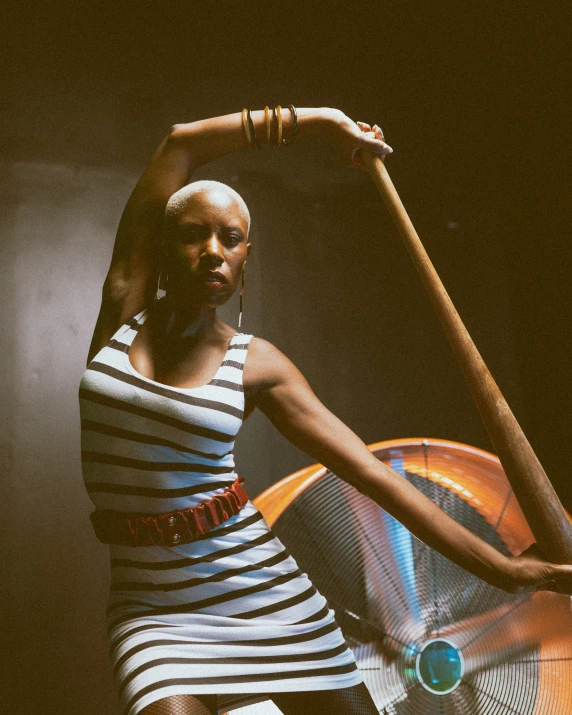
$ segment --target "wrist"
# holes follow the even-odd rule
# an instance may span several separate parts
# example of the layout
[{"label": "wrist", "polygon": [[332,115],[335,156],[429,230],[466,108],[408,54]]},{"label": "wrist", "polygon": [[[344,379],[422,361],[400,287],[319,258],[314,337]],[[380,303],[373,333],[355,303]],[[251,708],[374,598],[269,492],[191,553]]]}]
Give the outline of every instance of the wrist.
[{"label": "wrist", "polygon": [[499,580],[499,587],[510,593],[517,593],[522,585],[522,576],[519,570],[519,562],[513,557],[501,555],[501,557],[495,565],[500,577]]},{"label": "wrist", "polygon": [[[292,110],[287,106],[281,106],[280,114],[281,132],[282,139],[288,144],[300,137],[320,133],[331,121],[330,109],[324,108],[296,108],[296,123]],[[276,111],[275,107],[269,106],[268,113],[263,109],[251,109],[250,114],[259,149],[268,146],[277,146],[278,127]]]},{"label": "wrist", "polygon": [[302,108],[298,109],[298,132],[301,136],[313,134],[329,134],[335,125],[339,123],[340,119],[343,115],[341,111],[333,108],[323,107],[321,108]]}]

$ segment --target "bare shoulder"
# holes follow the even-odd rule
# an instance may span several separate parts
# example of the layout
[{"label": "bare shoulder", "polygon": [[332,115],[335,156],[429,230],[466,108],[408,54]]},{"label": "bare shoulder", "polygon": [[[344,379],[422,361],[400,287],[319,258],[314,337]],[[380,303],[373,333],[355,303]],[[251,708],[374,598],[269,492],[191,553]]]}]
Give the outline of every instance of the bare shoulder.
[{"label": "bare shoulder", "polygon": [[244,371],[244,387],[251,394],[263,392],[282,383],[291,381],[304,380],[303,376],[291,360],[273,344],[261,338],[254,337],[251,341]]}]

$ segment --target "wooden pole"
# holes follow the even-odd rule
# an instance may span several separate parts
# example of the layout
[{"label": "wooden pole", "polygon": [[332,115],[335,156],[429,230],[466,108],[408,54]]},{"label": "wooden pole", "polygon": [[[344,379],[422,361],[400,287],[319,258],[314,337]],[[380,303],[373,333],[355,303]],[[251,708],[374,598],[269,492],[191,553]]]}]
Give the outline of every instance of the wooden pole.
[{"label": "wooden pole", "polygon": [[393,219],[417,269],[459,362],[494,447],[538,545],[546,558],[555,563],[572,563],[572,525],[554,489],[533,450],[466,329],[425,250],[390,178],[384,163],[378,156],[362,150],[361,155]]}]

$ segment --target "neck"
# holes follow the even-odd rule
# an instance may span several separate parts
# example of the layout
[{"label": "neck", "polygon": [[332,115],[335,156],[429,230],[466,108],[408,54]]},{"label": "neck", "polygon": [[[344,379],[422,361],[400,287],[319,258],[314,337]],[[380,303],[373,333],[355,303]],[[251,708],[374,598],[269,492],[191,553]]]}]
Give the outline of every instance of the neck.
[{"label": "neck", "polygon": [[171,339],[189,338],[209,332],[219,321],[215,308],[207,306],[196,306],[187,302],[179,303],[168,295],[161,302],[164,313],[161,322],[163,335]]}]

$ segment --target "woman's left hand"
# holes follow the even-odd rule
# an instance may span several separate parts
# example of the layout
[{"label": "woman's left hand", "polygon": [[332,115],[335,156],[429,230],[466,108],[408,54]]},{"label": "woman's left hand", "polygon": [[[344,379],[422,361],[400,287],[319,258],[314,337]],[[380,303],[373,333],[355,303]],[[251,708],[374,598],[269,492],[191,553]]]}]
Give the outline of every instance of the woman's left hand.
[{"label": "woman's left hand", "polygon": [[572,565],[560,565],[546,561],[536,543],[532,545],[518,556],[509,559],[509,576],[511,580],[511,584],[506,590],[513,593],[520,593],[533,592],[541,590],[547,590],[565,594],[572,595]]},{"label": "woman's left hand", "polygon": [[392,148],[385,143],[383,132],[377,124],[371,126],[364,122],[355,122],[339,110],[331,110],[327,134],[329,140],[343,160],[345,165],[351,168],[367,169],[359,155],[360,150],[365,149],[382,158],[393,152]]}]

